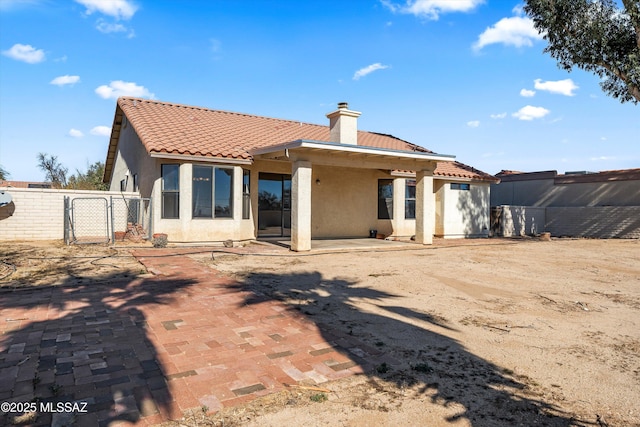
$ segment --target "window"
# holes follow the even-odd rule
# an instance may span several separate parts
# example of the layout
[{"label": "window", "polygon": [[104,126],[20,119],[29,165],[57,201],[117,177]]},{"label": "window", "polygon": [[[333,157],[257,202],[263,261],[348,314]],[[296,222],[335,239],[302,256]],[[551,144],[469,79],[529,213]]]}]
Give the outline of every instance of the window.
[{"label": "window", "polygon": [[407,179],[405,182],[405,219],[415,219],[416,197],[416,181]]},{"label": "window", "polygon": [[243,168],[243,182],[242,193],[243,199],[242,204],[243,202],[242,209],[242,219],[250,219],[250,171]]},{"label": "window", "polygon": [[192,190],[192,214],[193,218],[217,218],[232,217],[232,183],[233,169],[205,166],[199,166],[193,165]]},{"label": "window", "polygon": [[162,190],[162,218],[174,219],[179,217],[179,164],[161,164]]},{"label": "window", "polygon": [[135,192],[139,191],[139,187],[138,174],[134,174],[133,177],[133,191]]},{"label": "window", "polygon": [[452,183],[451,182],[450,187],[452,190],[466,190],[466,191],[470,190],[470,184],[466,183]]},{"label": "window", "polygon": [[218,218],[223,217],[232,218],[232,187],[233,169],[227,168],[221,168],[215,167],[215,211],[214,216]]},{"label": "window", "polygon": [[393,179],[378,179],[378,219],[393,219]]},{"label": "window", "polygon": [[125,193],[127,185],[127,181],[126,179],[122,179],[120,182],[120,191]]},{"label": "window", "polygon": [[212,218],[212,213],[213,178],[212,174],[213,168],[205,166],[197,166],[193,165],[192,182],[192,218]]}]

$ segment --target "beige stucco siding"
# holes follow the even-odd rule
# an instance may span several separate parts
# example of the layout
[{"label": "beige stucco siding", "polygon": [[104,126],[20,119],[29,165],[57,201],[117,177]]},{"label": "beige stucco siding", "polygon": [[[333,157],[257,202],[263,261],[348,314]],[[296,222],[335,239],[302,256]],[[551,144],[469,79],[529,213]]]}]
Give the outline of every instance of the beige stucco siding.
[{"label": "beige stucco siding", "polygon": [[141,196],[145,198],[151,197],[155,181],[160,177],[160,170],[159,163],[156,159],[149,156],[132,126],[127,124],[126,119],[122,125],[118,146],[117,156],[114,164],[110,188],[111,191],[120,191],[120,184],[121,180],[126,179],[126,191],[134,191],[134,175],[137,175],[139,186],[138,190]]},{"label": "beige stucco siding", "polygon": [[377,191],[378,179],[390,178],[389,174],[377,170],[363,169],[352,169],[339,167],[315,166],[313,170],[312,185],[312,238],[352,237],[368,237],[370,229],[377,229],[382,232],[392,229],[390,220],[377,220]]},{"label": "beige stucco siding", "polygon": [[[154,231],[168,234],[169,240],[176,242],[219,242],[227,240],[249,240],[255,238],[254,230],[251,220],[242,220],[242,167],[225,164],[218,165],[210,163],[202,163],[207,166],[218,166],[233,169],[233,218],[193,218],[192,211],[192,187],[193,163],[181,163],[180,168],[180,193],[179,210],[180,218],[174,219],[161,218],[161,178],[156,179],[154,199],[158,201],[154,204],[154,214],[156,219],[154,223]],[[172,163],[169,161],[163,161],[162,164]]]},{"label": "beige stucco siding", "polygon": [[447,238],[474,237],[488,237],[490,211],[489,200],[490,184],[471,182],[465,184],[470,184],[470,190],[459,190],[451,189],[451,181],[440,181],[434,187],[436,191],[436,220],[435,235]]},{"label": "beige stucco siding", "polygon": [[[128,175],[127,190],[133,190],[133,175],[138,174],[139,192],[142,197],[151,197],[153,209],[153,232],[166,233],[172,242],[219,242],[230,239],[236,241],[256,239],[258,223],[258,188],[260,172],[292,175],[292,165],[290,161],[257,160],[251,165],[231,165],[227,163],[203,162],[190,162],[154,158],[149,156],[132,127],[123,125],[118,146],[118,152],[114,165],[111,190],[120,190],[120,181]],[[408,238],[416,233],[416,220],[405,218],[405,177],[392,176],[388,171],[358,167],[332,166],[311,163],[311,238],[326,238],[367,237],[372,228],[385,235],[400,238]],[[471,183],[471,191],[450,190],[449,181],[436,179],[427,206],[434,212],[435,234],[447,237],[483,236],[488,235],[489,213],[489,185]],[[233,218],[192,218],[192,186],[193,164],[233,168]],[[161,164],[179,164],[180,188],[179,219],[162,219]],[[393,220],[378,219],[378,179],[394,179]],[[242,219],[242,169],[250,170],[250,187],[251,211],[249,219]]]}]

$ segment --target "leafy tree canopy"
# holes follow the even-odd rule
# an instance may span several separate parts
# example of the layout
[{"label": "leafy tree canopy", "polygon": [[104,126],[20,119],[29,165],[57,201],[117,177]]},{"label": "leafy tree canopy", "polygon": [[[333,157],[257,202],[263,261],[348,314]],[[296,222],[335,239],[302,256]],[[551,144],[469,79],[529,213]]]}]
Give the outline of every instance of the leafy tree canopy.
[{"label": "leafy tree canopy", "polygon": [[68,180],[67,188],[86,190],[108,190],[108,184],[101,182],[104,174],[104,163],[98,161],[93,164],[88,166],[87,172],[83,174],[80,170],[76,170],[76,174],[72,175]]},{"label": "leafy tree canopy", "polygon": [[40,153],[38,156],[39,168],[46,173],[46,179],[51,182],[54,188],[63,188],[85,190],[107,190],[109,185],[102,182],[104,171],[104,163],[98,161],[88,166],[87,171],[83,173],[76,168],[76,173],[72,175],[67,179],[68,169],[58,161],[57,156]]},{"label": "leafy tree canopy", "polygon": [[548,45],[544,51],[558,61],[559,67],[569,71],[575,67],[594,73],[602,79],[601,86],[604,92],[622,102],[632,102],[636,105],[640,100],[640,0],[621,0],[623,8],[619,8],[613,0],[526,0],[525,11],[532,19],[536,29],[543,33]]},{"label": "leafy tree canopy", "polygon": [[0,180],[7,180],[10,176],[9,172],[0,165]]}]

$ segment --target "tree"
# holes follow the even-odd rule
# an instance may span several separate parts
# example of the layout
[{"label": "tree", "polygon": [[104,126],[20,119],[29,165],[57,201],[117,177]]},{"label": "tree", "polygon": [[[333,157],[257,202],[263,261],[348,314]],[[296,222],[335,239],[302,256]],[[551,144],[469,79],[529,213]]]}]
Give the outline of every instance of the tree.
[{"label": "tree", "polygon": [[636,105],[640,100],[640,2],[636,0],[622,0],[623,9],[619,9],[612,0],[526,0],[525,11],[533,20],[535,28],[543,34],[548,43],[544,51],[557,60],[560,68],[570,71],[575,67],[594,73],[602,79],[600,84],[604,92],[622,102],[632,102]]},{"label": "tree", "polygon": [[10,176],[9,172],[0,165],[0,180],[7,180]]},{"label": "tree", "polygon": [[46,179],[51,182],[54,188],[64,188],[67,184],[67,175],[68,169],[58,162],[57,156],[49,155],[45,153],[39,153],[37,158],[39,163],[38,167],[46,173]]},{"label": "tree", "polygon": [[82,173],[80,170],[76,169],[76,174],[72,175],[68,180],[67,188],[86,190],[108,190],[108,184],[101,182],[104,174],[104,163],[98,161],[88,166],[87,173]]}]

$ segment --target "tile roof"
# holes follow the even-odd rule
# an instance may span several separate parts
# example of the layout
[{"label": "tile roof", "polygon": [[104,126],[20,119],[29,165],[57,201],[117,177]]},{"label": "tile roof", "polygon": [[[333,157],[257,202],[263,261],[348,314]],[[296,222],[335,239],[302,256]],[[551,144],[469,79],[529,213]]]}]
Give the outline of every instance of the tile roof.
[{"label": "tile roof", "polygon": [[[118,116],[120,112],[124,113],[128,122],[132,125],[148,153],[159,153],[251,160],[251,150],[301,139],[323,141],[330,141],[329,126],[252,115],[137,98],[122,97],[117,100],[116,116],[106,167],[112,167],[112,158],[120,131]],[[390,135],[358,130],[358,145],[378,148],[433,153],[429,150]],[[497,181],[495,177],[458,162],[443,162],[438,164],[435,175],[492,181]]]},{"label": "tile roof", "polygon": [[49,182],[20,181],[6,180],[0,180],[0,187],[26,188],[52,188],[52,184]]}]

